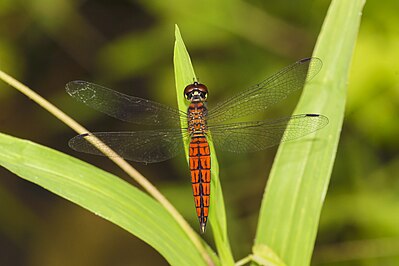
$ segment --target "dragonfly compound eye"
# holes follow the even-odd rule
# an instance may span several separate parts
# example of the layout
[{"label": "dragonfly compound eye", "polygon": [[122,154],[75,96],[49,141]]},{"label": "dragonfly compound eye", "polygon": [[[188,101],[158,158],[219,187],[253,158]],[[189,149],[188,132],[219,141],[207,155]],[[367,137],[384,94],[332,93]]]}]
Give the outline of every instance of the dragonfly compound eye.
[{"label": "dragonfly compound eye", "polygon": [[193,94],[194,93],[190,92],[186,94],[185,95],[186,99],[188,100],[192,99],[193,95]]},{"label": "dragonfly compound eye", "polygon": [[185,88],[184,93],[185,97],[189,100],[191,100],[195,95],[199,96],[198,95],[203,99],[206,99],[208,91],[207,87],[203,84],[197,83],[199,82],[195,82],[192,84],[190,84]]}]

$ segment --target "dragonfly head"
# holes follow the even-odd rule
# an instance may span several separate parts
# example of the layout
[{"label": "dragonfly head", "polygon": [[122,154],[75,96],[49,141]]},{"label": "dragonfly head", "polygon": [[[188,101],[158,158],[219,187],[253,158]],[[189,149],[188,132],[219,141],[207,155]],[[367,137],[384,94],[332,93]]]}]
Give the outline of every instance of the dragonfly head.
[{"label": "dragonfly head", "polygon": [[208,90],[206,86],[195,81],[194,83],[187,86],[186,87],[184,91],[184,94],[187,100],[188,100],[191,102],[205,102],[207,98]]}]

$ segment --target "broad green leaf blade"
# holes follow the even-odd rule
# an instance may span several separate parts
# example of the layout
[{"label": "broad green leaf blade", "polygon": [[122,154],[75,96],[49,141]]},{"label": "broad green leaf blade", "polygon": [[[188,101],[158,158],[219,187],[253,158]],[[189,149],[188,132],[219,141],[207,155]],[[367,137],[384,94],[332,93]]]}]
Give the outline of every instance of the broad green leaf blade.
[{"label": "broad green leaf blade", "polygon": [[309,265],[315,241],[320,214],[329,182],[343,121],[348,73],[359,27],[362,10],[365,0],[334,0],[331,4],[313,55],[323,60],[323,69],[310,83],[306,85],[295,113],[319,113],[328,117],[330,122],[327,126],[312,135],[297,141],[280,145],[269,179],[262,204],[255,243],[267,245],[288,265]]},{"label": "broad green leaf blade", "polygon": [[0,133],[0,164],[15,174],[83,207],[123,228],[152,246],[172,265],[206,265],[202,257],[190,240],[174,219],[157,201],[138,189],[117,177],[77,159],[43,146]]},{"label": "broad green leaf blade", "polygon": [[[221,262],[222,265],[233,265],[234,263],[227,235],[226,217],[223,196],[219,178],[219,167],[214,147],[211,141],[209,142],[211,153],[211,188],[210,209],[209,218],[212,228],[216,245]],[[175,42],[174,55],[175,76],[178,104],[179,110],[186,112],[188,107],[188,103],[184,96],[184,89],[187,85],[192,83],[196,78],[189,55],[182,39],[179,29],[176,24],[175,36],[176,40]],[[188,162],[188,146],[185,142],[186,157]],[[182,121],[182,125],[186,125],[188,121]],[[194,207],[193,209],[193,215],[196,215]]]}]

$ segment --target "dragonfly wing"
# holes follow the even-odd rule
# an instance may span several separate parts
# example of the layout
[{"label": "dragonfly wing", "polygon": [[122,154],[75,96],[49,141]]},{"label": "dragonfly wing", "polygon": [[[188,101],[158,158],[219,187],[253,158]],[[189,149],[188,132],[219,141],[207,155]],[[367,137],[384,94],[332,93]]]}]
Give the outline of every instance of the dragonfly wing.
[{"label": "dragonfly wing", "polygon": [[180,117],[186,118],[187,115],[177,109],[155,102],[137,97],[126,95],[99,85],[84,81],[71,81],[66,86],[66,90],[72,97],[94,109],[102,112],[112,117],[125,121],[137,124],[150,125],[160,125],[176,127],[180,127]]},{"label": "dragonfly wing", "polygon": [[211,125],[231,119],[241,117],[252,114],[265,109],[269,106],[278,102],[286,98],[289,94],[302,88],[306,82],[313,78],[320,70],[322,66],[322,61],[318,58],[305,58],[285,68],[258,84],[251,87],[242,93],[236,95],[225,101],[220,103],[208,111],[208,124]]},{"label": "dragonfly wing", "polygon": [[299,115],[295,115],[291,117],[271,120],[235,123],[209,127],[212,139],[218,149],[233,152],[249,152],[262,150],[276,145],[283,142],[297,139],[320,129],[328,124],[328,118],[322,115],[310,114],[303,114]]},{"label": "dragonfly wing", "polygon": [[188,133],[182,129],[165,129],[165,130],[121,132],[100,132],[88,133],[76,136],[69,141],[69,146],[76,151],[105,156],[105,155],[89,142],[87,139],[91,136],[97,137],[101,142],[97,142],[97,144],[101,145],[105,144],[120,156],[126,159],[138,162],[151,163],[160,162],[171,158],[177,155],[184,150],[183,143],[183,138],[186,142],[188,139]]}]

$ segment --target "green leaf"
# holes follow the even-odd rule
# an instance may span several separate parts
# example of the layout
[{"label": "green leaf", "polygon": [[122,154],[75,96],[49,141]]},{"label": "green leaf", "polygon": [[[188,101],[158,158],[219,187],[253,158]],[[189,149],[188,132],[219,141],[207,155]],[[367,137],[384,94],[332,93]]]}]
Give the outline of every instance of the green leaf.
[{"label": "green leaf", "polygon": [[[233,265],[234,262],[227,235],[226,216],[222,191],[219,176],[219,167],[214,147],[212,141],[209,142],[211,153],[211,193],[209,218],[216,245],[221,262],[222,265]],[[180,34],[179,29],[176,24],[175,36],[176,40],[175,42],[174,55],[175,76],[178,106],[181,111],[187,112],[188,103],[184,96],[184,89],[187,85],[192,83],[196,78],[189,55]],[[185,147],[187,162],[188,160],[188,144],[185,142]],[[187,121],[182,121],[182,125],[187,124]],[[195,213],[193,207],[193,215],[197,215]]]},{"label": "green leaf", "polygon": [[323,59],[323,69],[310,83],[306,85],[295,113],[319,113],[328,117],[330,122],[327,126],[310,136],[298,141],[280,145],[269,179],[262,204],[255,243],[267,245],[288,265],[309,265],[311,258],[317,231],[320,214],[328,186],[337,148],[343,120],[349,69],[356,40],[363,6],[366,0],[334,0],[331,4],[320,35],[313,56]]},{"label": "green leaf", "polygon": [[175,220],[157,201],[128,183],[115,176],[84,162],[59,152],[26,140],[23,140],[0,133],[0,164],[15,174],[83,207],[123,228],[152,246],[172,265],[206,265],[203,258],[188,237]]}]

